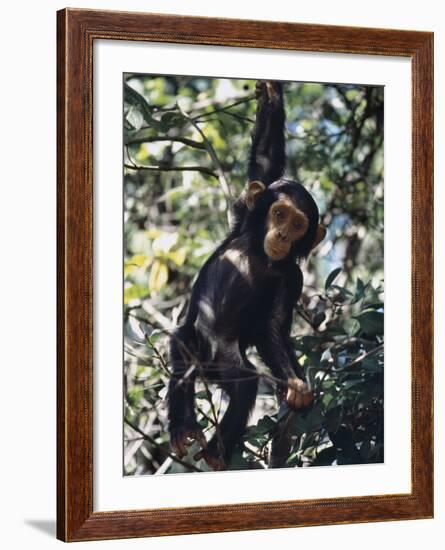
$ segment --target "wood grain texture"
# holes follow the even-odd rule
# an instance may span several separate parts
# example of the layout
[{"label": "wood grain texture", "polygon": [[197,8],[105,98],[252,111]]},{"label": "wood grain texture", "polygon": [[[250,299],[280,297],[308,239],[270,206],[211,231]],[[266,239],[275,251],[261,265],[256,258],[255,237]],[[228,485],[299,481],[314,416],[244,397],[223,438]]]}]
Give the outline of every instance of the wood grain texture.
[{"label": "wood grain texture", "polygon": [[[58,202],[57,232],[58,262],[58,300],[57,515],[57,538],[68,541],[242,530],[433,517],[433,174],[433,34],[424,32],[189,17],[67,9],[58,12],[57,94]],[[93,277],[92,80],[93,42],[97,39],[145,41],[380,55],[409,57],[412,61],[412,431],[412,491],[408,494],[293,501],[134,511],[93,512],[93,478],[92,463],[93,441]]]}]

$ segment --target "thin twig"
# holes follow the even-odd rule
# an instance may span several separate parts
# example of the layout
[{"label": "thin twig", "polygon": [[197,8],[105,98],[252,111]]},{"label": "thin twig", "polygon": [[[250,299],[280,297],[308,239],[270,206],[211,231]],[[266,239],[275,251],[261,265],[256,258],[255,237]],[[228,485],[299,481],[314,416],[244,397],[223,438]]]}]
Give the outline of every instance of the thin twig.
[{"label": "thin twig", "polygon": [[[335,372],[342,372],[357,364],[361,362],[368,357],[372,356],[380,351],[384,348],[384,344],[382,344],[369,351],[364,353],[353,360],[337,371]],[[331,373],[335,365],[331,365],[324,373],[317,386],[320,389],[327,375]]]},{"label": "thin twig", "polygon": [[[221,112],[225,112],[232,108],[232,107],[245,103],[247,103],[253,100],[255,96],[251,94],[232,103],[223,107],[215,108],[211,111],[192,117],[191,118],[195,121],[204,117],[205,117]],[[232,114],[234,113],[230,113],[228,114]]]},{"label": "thin twig", "polygon": [[313,324],[311,320],[303,310],[299,307],[296,309],[296,313],[307,323],[308,323],[315,332],[320,332],[319,328]]},{"label": "thin twig", "polygon": [[213,177],[219,180],[219,176],[214,172],[206,167],[198,166],[159,166],[137,165],[135,164],[133,165],[125,163],[124,167],[130,170],[162,172],[163,171],[167,172],[172,171],[194,171],[204,173]]},{"label": "thin twig", "polygon": [[163,369],[168,376],[170,376],[170,372],[166,363],[164,359],[157,348],[153,343],[148,335],[145,335],[146,340],[151,348],[155,356],[159,361]]},{"label": "thin twig", "polygon": [[[229,111],[223,110],[224,112],[223,114],[230,116],[242,122],[254,123],[256,121],[255,120],[248,117],[244,117],[235,113],[233,113]],[[199,117],[196,117],[194,120],[198,123],[203,122],[207,122],[213,119],[209,118],[207,118],[207,114],[205,113]],[[212,114],[214,113],[208,113],[210,114],[208,115]],[[222,121],[220,121],[221,123],[222,125]]]},{"label": "thin twig", "polygon": [[[181,350],[188,356],[189,361],[205,367],[208,371],[212,368],[217,369],[228,365],[226,363],[206,362],[202,362],[185,347],[183,343],[171,330],[155,325],[151,322],[144,319],[143,321],[147,324],[155,327],[155,328],[169,337],[176,339],[176,342],[181,346]],[[252,379],[257,377],[261,377],[284,388],[288,388],[288,382],[263,371],[255,371],[255,374],[251,369],[241,364],[237,366],[241,370],[249,373],[249,377],[241,378],[238,377],[233,380],[248,379]]]},{"label": "thin twig", "polygon": [[219,181],[224,194],[230,205],[232,204],[233,198],[230,186],[226,177],[221,163],[210,141],[202,130],[197,122],[181,109],[180,110],[183,115],[198,132],[202,138],[205,146],[216,168],[216,174]]},{"label": "thin twig", "polygon": [[140,137],[129,140],[126,145],[135,145],[144,143],[159,142],[167,141],[168,142],[178,142],[191,147],[202,150],[205,150],[205,143],[183,137],[175,136],[177,137],[159,136],[151,136],[149,137]]},{"label": "thin twig", "polygon": [[379,352],[384,349],[384,345],[383,343],[369,351],[364,353],[347,364],[341,369],[343,371],[361,362],[366,358],[371,356]]},{"label": "thin twig", "polygon": [[[142,436],[146,440],[156,447],[163,447],[156,440],[147,434],[142,431],[139,427],[132,423],[129,419],[125,418],[125,423]],[[202,470],[195,466],[184,461],[172,453],[166,451],[169,457],[174,461],[179,463],[188,469],[192,471],[198,472],[202,472]]]},{"label": "thin twig", "polygon": [[[157,323],[164,329],[169,330],[173,328],[170,319],[161,313],[152,305],[150,301],[145,299],[142,306],[140,306],[143,311],[152,316]],[[142,319],[145,323],[151,325],[147,320]],[[135,317],[134,313],[130,314]]]}]

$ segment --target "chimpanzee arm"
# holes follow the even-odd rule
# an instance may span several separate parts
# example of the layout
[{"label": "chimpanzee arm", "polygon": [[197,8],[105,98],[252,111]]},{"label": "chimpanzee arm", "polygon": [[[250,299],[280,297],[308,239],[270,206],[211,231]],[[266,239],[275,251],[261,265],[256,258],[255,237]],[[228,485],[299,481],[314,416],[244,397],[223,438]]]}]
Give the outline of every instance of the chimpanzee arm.
[{"label": "chimpanzee arm", "polygon": [[255,124],[252,136],[252,143],[248,171],[248,181],[259,180],[267,186],[277,180],[283,175],[285,167],[285,150],[284,129],[285,115],[283,101],[282,83],[274,81],[258,81],[256,90],[258,99]]},{"label": "chimpanzee arm", "polygon": [[288,276],[277,291],[271,308],[270,315],[256,342],[257,351],[262,359],[271,370],[274,375],[284,381],[297,377],[304,380],[304,373],[296,358],[290,337],[293,309],[301,294],[303,281],[302,275],[298,266],[293,266]]},{"label": "chimpanzee arm", "polygon": [[[285,382],[293,378],[298,378],[304,381],[304,373],[295,356],[290,338],[286,330],[273,320],[269,326],[267,333],[264,337],[259,339],[256,344],[257,351],[264,362],[271,370],[273,375]],[[282,387],[278,389],[280,394],[286,389]]]}]

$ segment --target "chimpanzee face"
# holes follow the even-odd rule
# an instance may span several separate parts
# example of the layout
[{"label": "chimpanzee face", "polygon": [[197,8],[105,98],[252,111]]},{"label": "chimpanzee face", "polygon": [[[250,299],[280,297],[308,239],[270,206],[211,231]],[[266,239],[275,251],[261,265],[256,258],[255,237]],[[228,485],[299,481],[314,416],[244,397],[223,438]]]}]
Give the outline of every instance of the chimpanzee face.
[{"label": "chimpanzee face", "polygon": [[264,241],[264,249],[267,256],[274,261],[278,261],[284,259],[289,253],[293,244],[302,238],[306,233],[309,225],[309,221],[306,215],[294,203],[289,197],[284,194],[280,194],[277,201],[274,202],[269,209],[266,220],[266,233]]},{"label": "chimpanzee face", "polygon": [[304,255],[322,241],[326,234],[326,229],[318,224],[318,210],[315,203],[309,193],[300,185],[290,181],[280,185],[274,184],[267,189],[261,182],[255,181],[248,184],[246,195],[246,203],[249,210],[253,210],[261,196],[266,193],[271,194],[271,202],[264,220],[264,239],[263,246],[265,254],[273,261],[279,261],[285,259],[293,249],[298,249],[300,242],[303,250],[297,251]]}]

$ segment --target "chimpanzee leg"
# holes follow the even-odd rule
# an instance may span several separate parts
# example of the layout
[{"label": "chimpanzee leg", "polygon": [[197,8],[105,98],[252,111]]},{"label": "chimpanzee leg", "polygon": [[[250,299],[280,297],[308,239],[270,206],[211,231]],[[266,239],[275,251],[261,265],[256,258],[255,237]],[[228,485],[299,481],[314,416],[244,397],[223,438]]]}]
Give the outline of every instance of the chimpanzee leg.
[{"label": "chimpanzee leg", "polygon": [[[311,404],[313,400],[313,394],[308,389],[304,380],[304,373],[296,358],[288,333],[271,323],[267,335],[263,334],[256,343],[257,350],[261,358],[270,369],[275,377],[281,380],[283,384],[277,385],[276,389],[279,402],[283,400],[294,409],[300,409]],[[269,468],[284,467],[290,454],[292,443],[291,437],[292,433],[290,427],[294,418],[294,414],[289,414],[286,420],[280,422],[273,436],[269,461]],[[291,379],[299,380],[299,389],[290,390],[288,384]]]},{"label": "chimpanzee leg", "polygon": [[256,377],[249,380],[245,380],[237,383],[231,387],[227,388],[230,399],[229,405],[221,423],[220,430],[224,451],[223,457],[226,462],[229,462],[234,447],[240,440],[245,431],[249,416],[255,404],[258,386],[258,380]]},{"label": "chimpanzee leg", "polygon": [[196,368],[193,364],[193,356],[196,352],[194,328],[185,326],[177,330],[171,339],[170,352],[170,359],[172,367],[172,374],[168,389],[168,399],[169,409],[168,413],[170,440],[172,448],[179,457],[187,455],[187,447],[195,440],[199,442],[202,447],[206,446],[205,437],[196,419],[194,404]]},{"label": "chimpanzee leg", "polygon": [[[223,389],[227,394],[229,398],[229,405],[219,425],[215,434],[209,442],[207,448],[195,455],[195,459],[204,458],[211,467],[216,470],[222,470],[227,468],[235,445],[240,441],[242,436],[245,431],[249,416],[255,403],[258,385],[258,380],[254,366],[246,362],[246,368],[232,368],[227,370],[227,382],[221,381],[221,385]],[[251,372],[247,371],[248,368]]]}]

